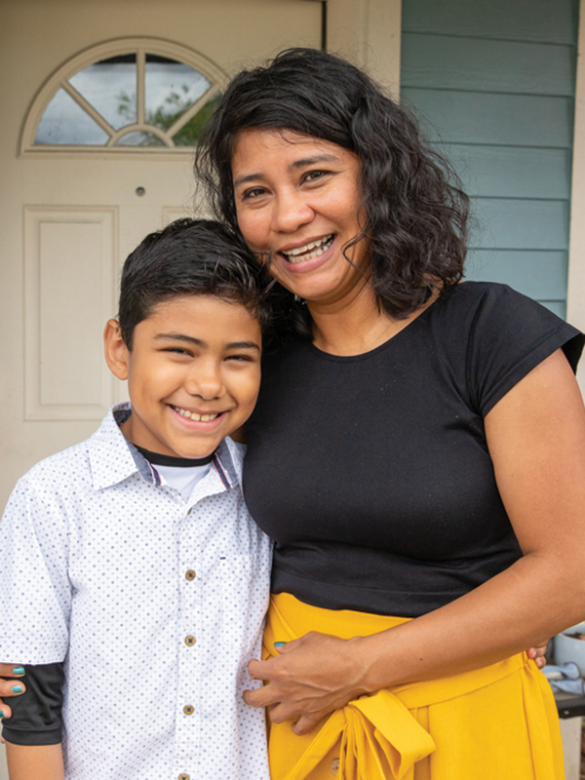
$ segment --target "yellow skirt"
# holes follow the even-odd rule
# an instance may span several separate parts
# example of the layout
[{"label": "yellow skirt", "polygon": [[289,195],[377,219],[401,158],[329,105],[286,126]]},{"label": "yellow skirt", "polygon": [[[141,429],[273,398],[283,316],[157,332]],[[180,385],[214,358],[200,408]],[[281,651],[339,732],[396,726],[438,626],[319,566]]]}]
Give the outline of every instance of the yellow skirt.
[{"label": "yellow skirt", "polygon": [[[501,662],[478,670],[428,682],[405,684],[354,700],[328,717],[319,728],[304,736],[294,735],[290,722],[269,725],[269,753],[271,780],[358,780],[564,780],[562,748],[557,711],[549,684],[533,662],[522,653]],[[289,594],[272,595],[264,637],[264,659],[275,656],[274,642],[291,641],[313,630],[345,638],[369,635],[402,624],[406,619],[348,611],[335,611],[316,608],[299,601]]]}]

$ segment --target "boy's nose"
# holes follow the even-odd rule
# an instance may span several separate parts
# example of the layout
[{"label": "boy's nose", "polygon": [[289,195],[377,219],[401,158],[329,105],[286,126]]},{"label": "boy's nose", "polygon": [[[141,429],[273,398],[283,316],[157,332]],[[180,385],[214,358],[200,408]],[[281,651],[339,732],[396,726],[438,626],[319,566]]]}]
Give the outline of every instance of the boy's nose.
[{"label": "boy's nose", "polygon": [[199,370],[192,372],[185,382],[185,386],[190,395],[198,396],[207,400],[211,400],[222,396],[224,389],[220,372],[212,366],[204,368],[200,366]]}]

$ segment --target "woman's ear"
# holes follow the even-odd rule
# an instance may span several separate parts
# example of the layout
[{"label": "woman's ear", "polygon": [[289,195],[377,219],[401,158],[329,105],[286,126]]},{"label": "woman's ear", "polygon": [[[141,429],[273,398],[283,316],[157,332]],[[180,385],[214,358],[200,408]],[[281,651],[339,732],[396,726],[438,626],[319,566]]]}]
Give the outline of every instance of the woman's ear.
[{"label": "woman's ear", "polygon": [[109,319],[106,325],[104,333],[104,352],[106,361],[109,368],[116,377],[121,380],[126,380],[128,377],[128,365],[130,352],[123,339],[118,321],[114,319]]}]

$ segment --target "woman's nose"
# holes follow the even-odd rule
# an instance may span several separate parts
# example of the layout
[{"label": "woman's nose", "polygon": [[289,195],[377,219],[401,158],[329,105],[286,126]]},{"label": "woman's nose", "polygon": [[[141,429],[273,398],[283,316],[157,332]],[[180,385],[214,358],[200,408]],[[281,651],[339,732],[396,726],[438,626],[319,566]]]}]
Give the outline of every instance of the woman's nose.
[{"label": "woman's nose", "polygon": [[304,195],[296,190],[292,188],[278,194],[274,202],[272,217],[272,229],[278,232],[293,232],[302,226],[312,221],[314,217],[314,212],[311,206],[307,202]]}]

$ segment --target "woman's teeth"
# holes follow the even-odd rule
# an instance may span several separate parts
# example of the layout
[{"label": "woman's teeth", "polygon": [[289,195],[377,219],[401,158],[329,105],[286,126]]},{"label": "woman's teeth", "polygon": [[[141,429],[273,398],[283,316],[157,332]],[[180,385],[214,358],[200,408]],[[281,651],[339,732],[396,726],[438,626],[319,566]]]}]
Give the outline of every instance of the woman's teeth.
[{"label": "woman's teeth", "polygon": [[331,245],[334,239],[334,234],[318,239],[303,246],[281,253],[286,258],[288,262],[295,263],[306,261],[314,258],[325,252]]},{"label": "woman's teeth", "polygon": [[216,419],[221,413],[207,414],[200,414],[193,412],[174,406],[173,408],[176,412],[182,416],[195,421],[207,422]]}]

